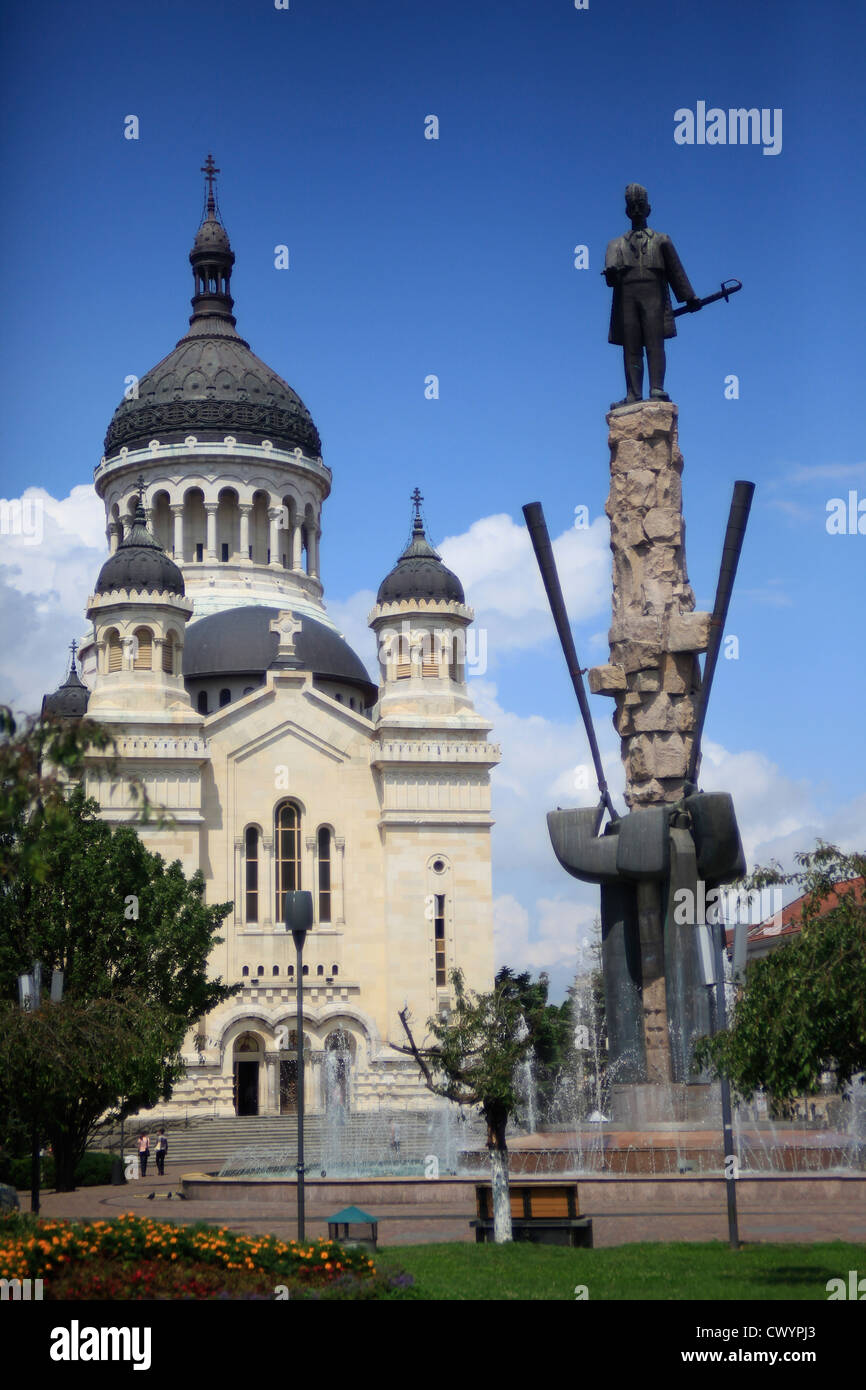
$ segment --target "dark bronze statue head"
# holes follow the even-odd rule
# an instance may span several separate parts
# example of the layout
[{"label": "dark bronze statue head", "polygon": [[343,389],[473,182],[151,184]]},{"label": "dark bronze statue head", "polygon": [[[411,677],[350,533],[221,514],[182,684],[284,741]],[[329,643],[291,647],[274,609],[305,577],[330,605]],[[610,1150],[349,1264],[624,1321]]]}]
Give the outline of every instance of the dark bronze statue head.
[{"label": "dark bronze statue head", "polygon": [[651,212],[647,189],[636,183],[631,183],[625,188],[626,214],[629,218],[642,217],[648,217]]}]

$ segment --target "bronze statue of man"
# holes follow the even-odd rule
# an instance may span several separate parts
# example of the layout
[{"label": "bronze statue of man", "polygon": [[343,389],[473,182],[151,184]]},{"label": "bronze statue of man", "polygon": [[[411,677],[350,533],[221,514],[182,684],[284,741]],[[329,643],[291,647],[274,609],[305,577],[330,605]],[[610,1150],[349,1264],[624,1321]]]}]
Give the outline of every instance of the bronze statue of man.
[{"label": "bronze statue of man", "polygon": [[607,247],[604,272],[607,283],[614,290],[608,341],[623,346],[627,396],[612,407],[640,402],[643,390],[643,354],[645,349],[649,370],[650,400],[670,400],[664,388],[666,362],[664,340],[676,335],[670,291],[693,312],[701,307],[670,238],[647,227],[647,218],[651,211],[646,188],[633,183],[625,187],[626,213],[631,221],[631,231],[611,241]]}]

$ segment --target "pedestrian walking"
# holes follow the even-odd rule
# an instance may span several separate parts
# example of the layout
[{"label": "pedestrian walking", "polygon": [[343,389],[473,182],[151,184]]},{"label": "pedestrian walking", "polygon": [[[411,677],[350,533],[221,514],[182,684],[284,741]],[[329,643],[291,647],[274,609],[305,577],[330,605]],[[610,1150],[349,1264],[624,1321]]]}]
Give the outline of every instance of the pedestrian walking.
[{"label": "pedestrian walking", "polygon": [[138,1144],[140,1175],[143,1178],[146,1174],[150,1147],[149,1138],[146,1132],[142,1131],[139,1135]]},{"label": "pedestrian walking", "polygon": [[164,1128],[160,1127],[156,1141],[155,1152],[157,1169],[158,1175],[164,1176],[164,1167],[167,1150],[167,1141]]}]

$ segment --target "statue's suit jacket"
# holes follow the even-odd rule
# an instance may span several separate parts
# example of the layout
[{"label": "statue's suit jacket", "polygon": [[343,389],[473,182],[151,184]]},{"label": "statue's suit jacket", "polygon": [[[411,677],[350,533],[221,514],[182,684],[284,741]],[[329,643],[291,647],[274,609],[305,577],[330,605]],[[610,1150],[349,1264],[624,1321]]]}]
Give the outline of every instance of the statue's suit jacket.
[{"label": "statue's suit jacket", "polygon": [[[636,254],[629,233],[614,239],[607,246],[604,271],[650,270],[664,282],[665,300],[663,337],[670,338],[677,335],[670,296],[671,288],[679,301],[683,302],[696,297],[671,239],[665,234],[646,228],[645,233],[646,248],[642,254]],[[619,274],[614,283],[609,335],[609,342],[623,346],[621,278]]]}]

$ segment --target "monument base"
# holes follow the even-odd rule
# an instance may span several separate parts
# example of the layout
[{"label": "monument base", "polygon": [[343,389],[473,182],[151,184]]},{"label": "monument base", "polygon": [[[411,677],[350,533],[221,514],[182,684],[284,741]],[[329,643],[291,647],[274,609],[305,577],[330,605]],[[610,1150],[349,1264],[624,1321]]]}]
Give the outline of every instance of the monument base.
[{"label": "monument base", "polygon": [[686,1123],[690,1125],[721,1125],[720,1089],[718,1083],[641,1083],[635,1084],[616,1084],[612,1086],[609,1105],[612,1123],[636,1131],[647,1130],[659,1125]]}]

